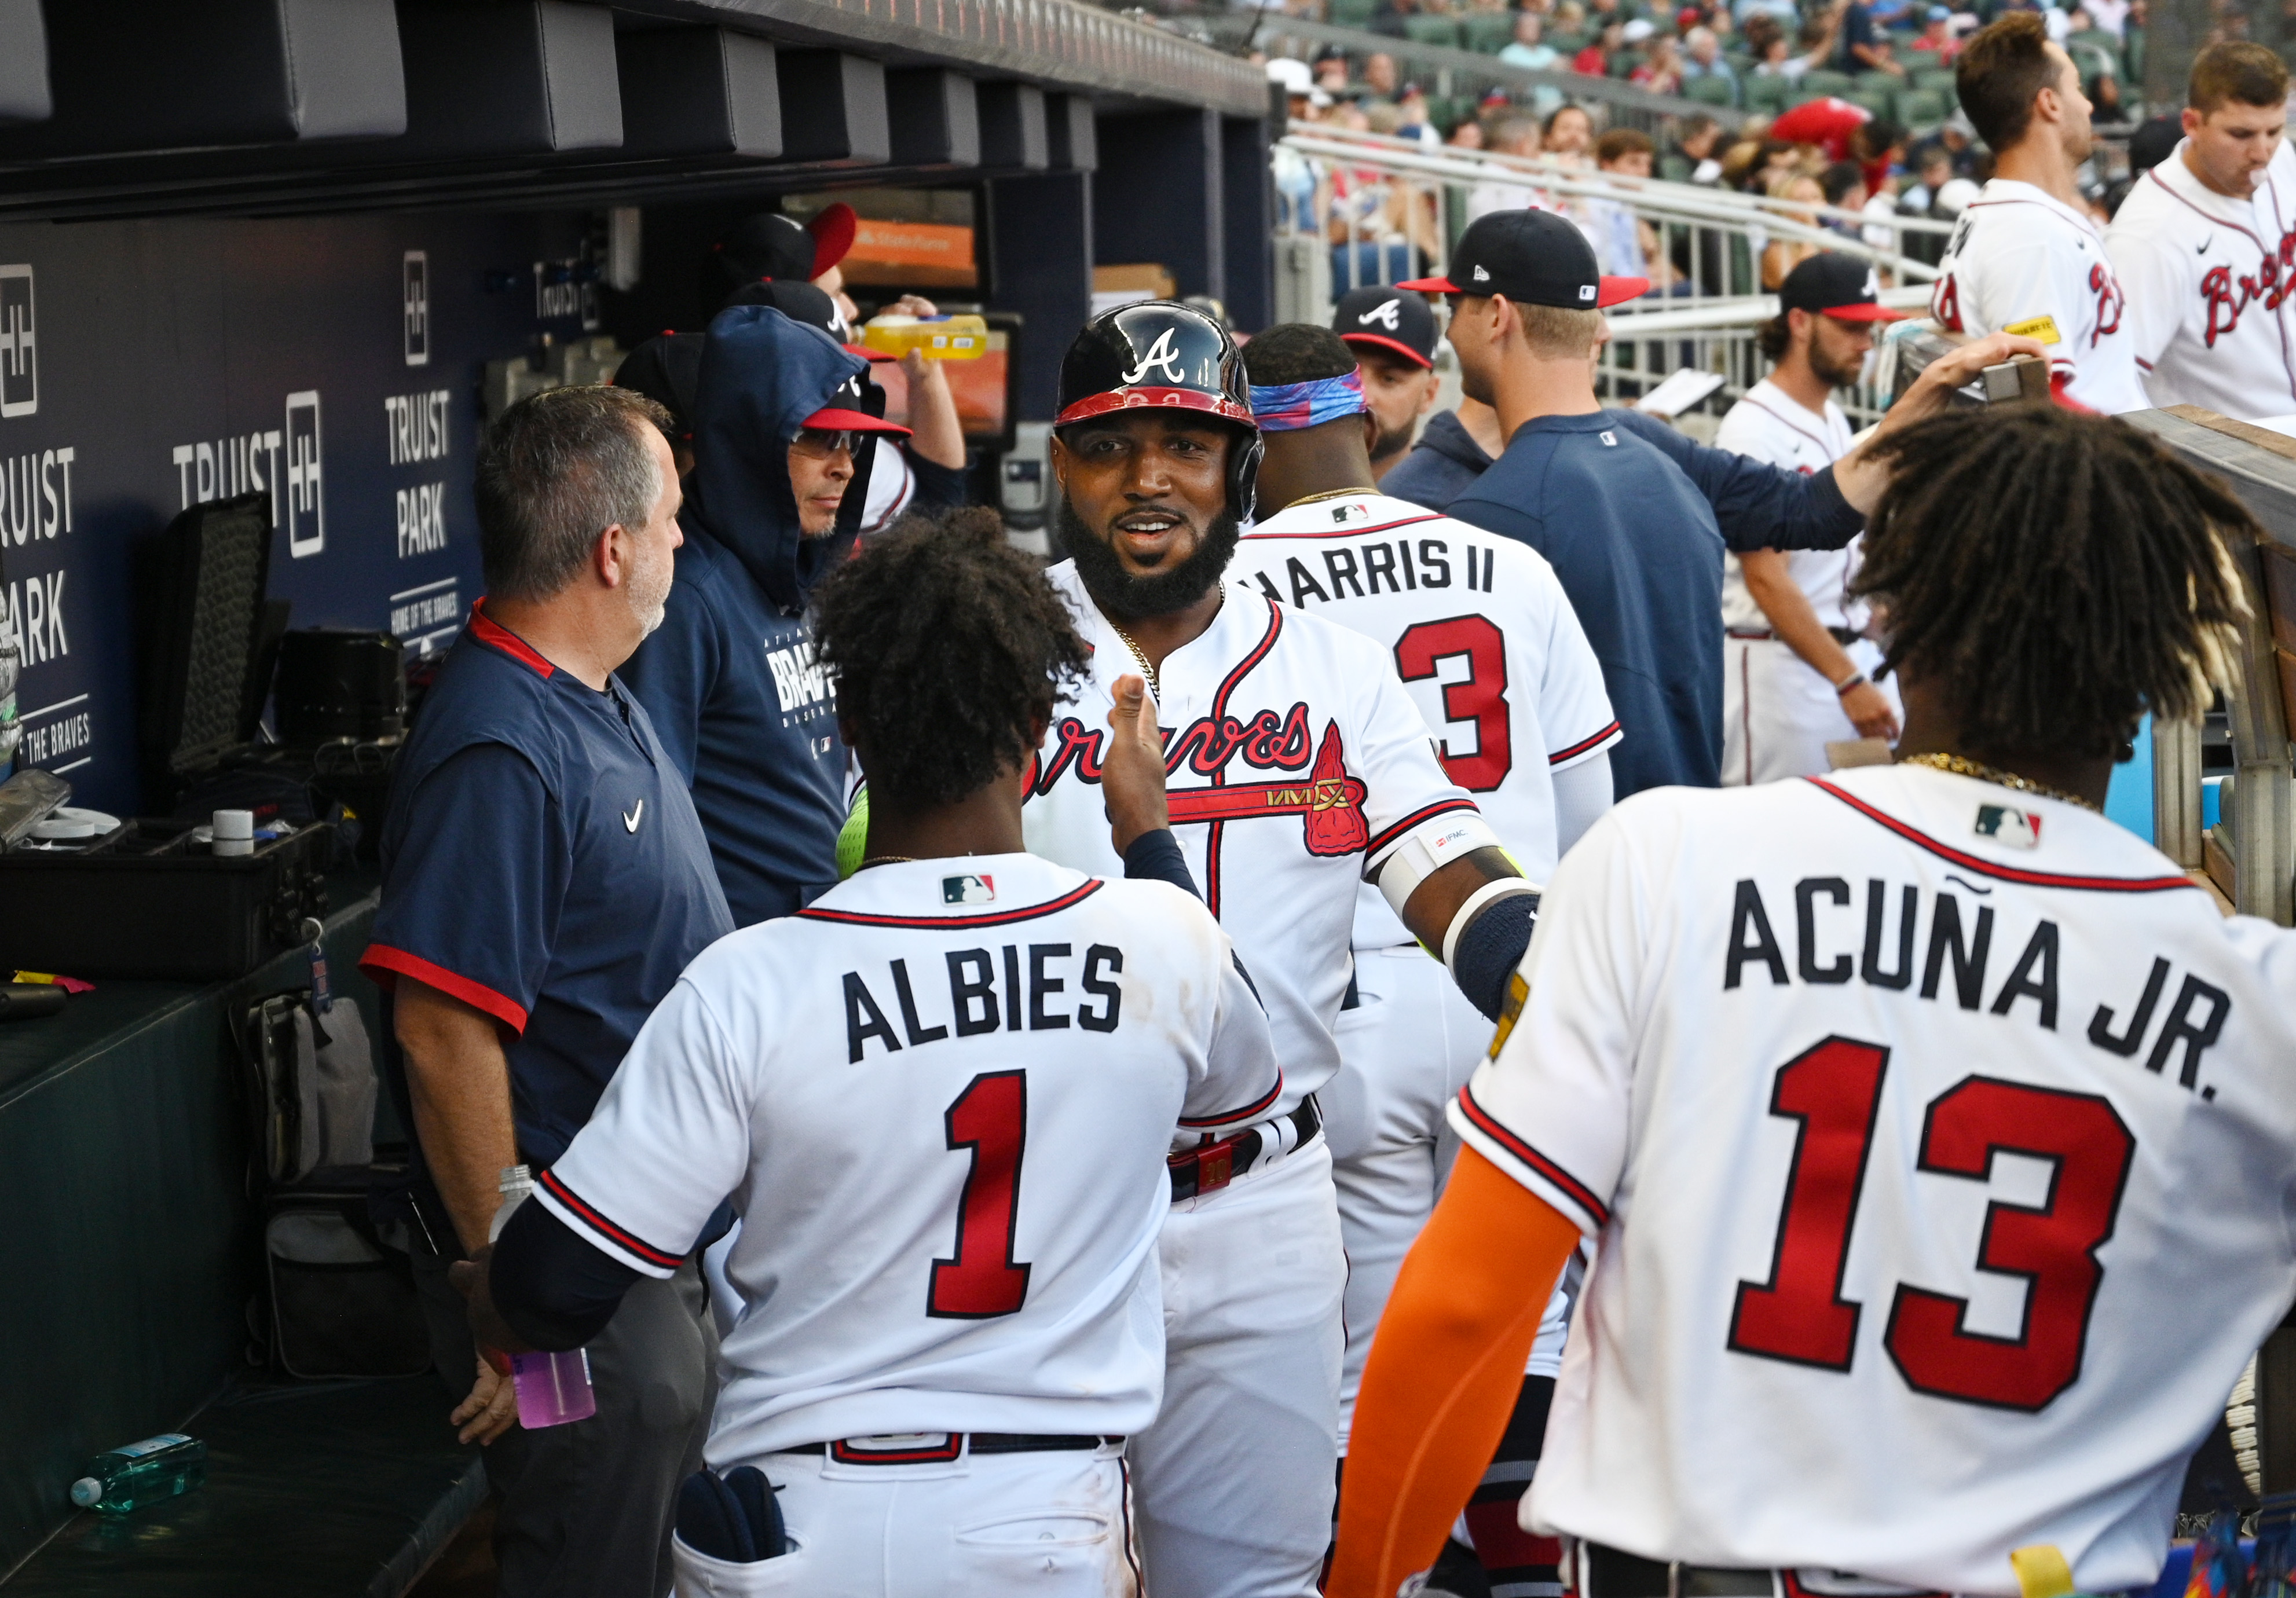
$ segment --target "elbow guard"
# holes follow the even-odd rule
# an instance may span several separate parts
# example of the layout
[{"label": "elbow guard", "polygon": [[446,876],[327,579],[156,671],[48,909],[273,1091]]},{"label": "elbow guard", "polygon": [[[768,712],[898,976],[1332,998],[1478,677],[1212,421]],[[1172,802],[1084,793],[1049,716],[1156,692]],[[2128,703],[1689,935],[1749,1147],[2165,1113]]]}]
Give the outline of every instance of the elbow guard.
[{"label": "elbow guard", "polygon": [[1531,936],[1540,900],[1538,889],[1519,878],[1488,883],[1463,906],[1446,935],[1444,958],[1460,990],[1488,1020],[1497,1021],[1505,1003],[1509,980],[1519,968]]}]

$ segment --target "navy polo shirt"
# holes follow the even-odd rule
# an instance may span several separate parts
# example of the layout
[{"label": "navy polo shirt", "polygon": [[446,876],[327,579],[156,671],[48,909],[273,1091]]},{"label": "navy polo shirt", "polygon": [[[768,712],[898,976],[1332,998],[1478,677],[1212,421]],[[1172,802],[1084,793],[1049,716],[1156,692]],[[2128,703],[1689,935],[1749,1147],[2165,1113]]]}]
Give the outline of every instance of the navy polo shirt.
[{"label": "navy polo shirt", "polygon": [[546,660],[477,607],[439,673],[396,766],[381,847],[384,877],[373,941],[359,964],[383,987],[406,975],[471,1004],[504,1024],[520,1157],[538,1168],[555,1160],[584,1124],[643,1023],[696,954],[734,928],[686,784],[660,747],[643,707],[614,679],[600,692]]},{"label": "navy polo shirt", "polygon": [[1550,561],[1597,657],[1624,738],[1609,754],[1617,798],[1661,785],[1718,786],[1722,734],[1722,587],[1724,550],[1840,548],[1862,530],[1863,518],[1841,496],[1830,470],[1810,476],[1693,443],[1655,417],[1622,409],[1535,418],[1518,428],[1502,455],[1447,508],[1450,516],[1528,544]]}]

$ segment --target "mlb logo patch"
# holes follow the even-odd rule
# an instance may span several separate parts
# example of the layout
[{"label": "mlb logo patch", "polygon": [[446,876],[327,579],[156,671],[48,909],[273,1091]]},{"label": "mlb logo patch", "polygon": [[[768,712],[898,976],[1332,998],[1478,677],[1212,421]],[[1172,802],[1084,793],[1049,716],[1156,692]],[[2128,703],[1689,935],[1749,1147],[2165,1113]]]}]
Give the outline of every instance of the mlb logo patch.
[{"label": "mlb logo patch", "polygon": [[945,905],[970,905],[993,902],[996,897],[992,876],[964,874],[945,877],[941,882]]},{"label": "mlb logo patch", "polygon": [[2003,806],[1988,804],[1979,807],[1975,826],[1977,835],[2005,847],[2029,850],[2038,847],[2043,820],[2040,815]]},{"label": "mlb logo patch", "polygon": [[1368,521],[1370,513],[1367,505],[1358,503],[1352,503],[1332,507],[1331,513],[1332,519],[1335,524],[1344,524],[1350,521]]}]

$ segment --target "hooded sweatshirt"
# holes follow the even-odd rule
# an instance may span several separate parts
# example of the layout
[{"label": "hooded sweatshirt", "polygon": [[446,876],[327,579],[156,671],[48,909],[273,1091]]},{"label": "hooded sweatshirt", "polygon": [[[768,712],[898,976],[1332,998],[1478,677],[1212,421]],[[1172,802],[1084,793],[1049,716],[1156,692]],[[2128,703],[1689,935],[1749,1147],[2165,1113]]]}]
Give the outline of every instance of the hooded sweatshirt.
[{"label": "hooded sweatshirt", "polygon": [[1459,422],[1455,411],[1443,411],[1431,417],[1413,450],[1380,481],[1381,493],[1436,512],[1446,512],[1453,501],[1467,491],[1492,461]]},{"label": "hooded sweatshirt", "polygon": [[843,820],[846,751],[837,731],[832,687],[815,661],[804,611],[812,588],[850,552],[867,490],[868,450],[859,451],[833,534],[805,541],[787,467],[787,448],[807,417],[829,405],[882,414],[882,390],[852,388],[866,366],[824,333],[761,305],[724,310],[711,323],[701,356],[692,419],[697,467],[688,481],[676,574],[662,622],[619,674],[646,709],[666,752],[686,777],[736,926],[792,914],[836,882],[835,841]]}]

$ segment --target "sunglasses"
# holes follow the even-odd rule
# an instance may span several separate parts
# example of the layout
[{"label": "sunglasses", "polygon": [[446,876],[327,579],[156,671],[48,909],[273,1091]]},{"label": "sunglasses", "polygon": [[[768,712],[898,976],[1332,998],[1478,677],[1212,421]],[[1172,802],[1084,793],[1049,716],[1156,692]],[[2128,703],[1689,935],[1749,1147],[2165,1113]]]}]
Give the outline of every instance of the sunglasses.
[{"label": "sunglasses", "polygon": [[812,457],[824,458],[839,452],[857,453],[866,435],[857,430],[832,430],[801,428],[790,447],[793,451]]}]

